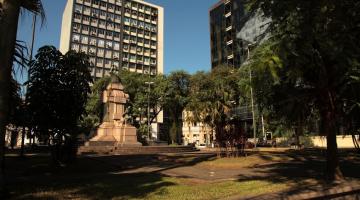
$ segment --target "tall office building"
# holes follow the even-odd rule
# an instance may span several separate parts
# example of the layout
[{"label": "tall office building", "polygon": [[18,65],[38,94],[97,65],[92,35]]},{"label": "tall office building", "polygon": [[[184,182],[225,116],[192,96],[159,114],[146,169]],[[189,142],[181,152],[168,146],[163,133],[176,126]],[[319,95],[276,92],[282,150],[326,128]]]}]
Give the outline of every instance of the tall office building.
[{"label": "tall office building", "polygon": [[163,73],[163,14],[164,12],[162,7],[139,0],[68,0],[63,14],[60,44],[60,50],[63,54],[70,50],[82,51],[89,55],[90,61],[93,65],[91,72],[92,77],[99,78],[109,74],[111,69],[119,69],[123,68],[135,72],[153,75]]},{"label": "tall office building", "polygon": [[224,65],[237,68],[247,59],[247,48],[250,43],[257,43],[263,38],[263,34],[267,27],[269,20],[262,17],[263,16],[259,13],[252,15],[246,12],[243,0],[221,0],[209,9],[210,26],[210,35],[211,59],[212,69]]}]

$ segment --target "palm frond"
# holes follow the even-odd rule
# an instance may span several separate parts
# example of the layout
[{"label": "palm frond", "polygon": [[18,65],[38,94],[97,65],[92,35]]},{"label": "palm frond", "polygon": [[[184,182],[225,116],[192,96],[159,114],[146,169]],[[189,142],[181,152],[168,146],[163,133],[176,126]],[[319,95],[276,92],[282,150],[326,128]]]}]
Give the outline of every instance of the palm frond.
[{"label": "palm frond", "polygon": [[23,70],[27,67],[28,59],[28,50],[24,41],[16,40],[15,47],[14,57],[13,55],[14,62],[13,73],[14,75],[20,72],[20,76],[21,75],[23,74]]},{"label": "palm frond", "polygon": [[36,15],[40,16],[42,26],[44,24],[46,17],[45,18],[45,13],[41,0],[22,0],[21,3],[21,8],[25,9],[26,10],[35,14]]}]

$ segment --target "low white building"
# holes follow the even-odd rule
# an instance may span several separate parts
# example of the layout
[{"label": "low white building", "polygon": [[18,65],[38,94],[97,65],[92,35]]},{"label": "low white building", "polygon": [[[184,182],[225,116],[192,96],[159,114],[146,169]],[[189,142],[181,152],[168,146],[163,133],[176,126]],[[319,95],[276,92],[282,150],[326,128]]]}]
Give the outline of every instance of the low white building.
[{"label": "low white building", "polygon": [[182,128],[183,138],[184,145],[193,144],[195,144],[195,146],[211,146],[212,143],[215,137],[214,138],[214,133],[211,128],[207,125],[202,123],[192,122],[190,121],[192,113],[188,111],[184,111],[183,114],[183,124]]}]

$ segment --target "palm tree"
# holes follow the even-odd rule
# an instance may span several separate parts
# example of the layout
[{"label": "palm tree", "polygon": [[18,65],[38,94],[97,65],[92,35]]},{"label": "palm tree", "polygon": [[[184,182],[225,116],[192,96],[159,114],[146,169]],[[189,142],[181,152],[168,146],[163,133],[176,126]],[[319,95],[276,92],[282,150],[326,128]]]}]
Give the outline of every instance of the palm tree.
[{"label": "palm tree", "polygon": [[18,21],[21,10],[24,9],[33,13],[39,15],[44,19],[44,15],[45,16],[41,0],[0,0],[0,165],[1,163],[0,172],[1,172],[0,179],[1,189],[0,187],[1,196],[3,193],[4,187],[4,156],[5,134],[9,110],[9,105],[10,87],[12,67],[13,66],[16,44],[16,40]]}]

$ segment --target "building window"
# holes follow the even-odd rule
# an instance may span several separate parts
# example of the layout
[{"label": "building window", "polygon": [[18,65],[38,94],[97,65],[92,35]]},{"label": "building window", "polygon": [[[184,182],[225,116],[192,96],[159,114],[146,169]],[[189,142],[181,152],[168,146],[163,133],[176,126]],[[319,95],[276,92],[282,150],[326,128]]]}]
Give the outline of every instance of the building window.
[{"label": "building window", "polygon": [[81,20],[81,15],[76,13],[74,15],[74,19]]},{"label": "building window", "polygon": [[73,31],[76,32],[80,32],[81,25],[76,23],[74,23],[73,26]]},{"label": "building window", "polygon": [[125,44],[124,43],[123,48],[124,50],[128,50],[129,49],[129,45]]},{"label": "building window", "polygon": [[115,1],[117,5],[121,5],[122,1],[120,0],[115,0]]},{"label": "building window", "polygon": [[99,26],[103,26],[104,27],[106,23],[105,20],[100,20],[99,22]]},{"label": "building window", "polygon": [[136,47],[132,45],[130,47],[131,52],[132,51],[136,51]]},{"label": "building window", "polygon": [[91,10],[91,8],[86,6],[84,6],[84,13],[90,14]]},{"label": "building window", "polygon": [[119,11],[120,12],[121,11],[121,7],[119,6],[115,6],[115,11]]},{"label": "building window", "polygon": [[132,22],[130,22],[132,26],[137,26],[137,20],[133,19],[129,20]]},{"label": "building window", "polygon": [[136,56],[133,54],[130,55],[130,60],[136,60]]},{"label": "building window", "polygon": [[121,25],[120,27],[120,24],[115,23],[115,27],[116,29],[120,29]]},{"label": "building window", "polygon": [[92,4],[95,5],[99,5],[99,0],[92,0]]},{"label": "building window", "polygon": [[107,20],[112,22],[113,20],[114,22],[114,14],[112,14],[108,13],[107,16]]},{"label": "building window", "polygon": [[128,26],[124,26],[124,31],[130,31],[130,27]]},{"label": "building window", "polygon": [[82,31],[89,31],[89,26],[84,26],[86,25],[82,26]]},{"label": "building window", "polygon": [[118,52],[114,52],[113,57],[113,59],[119,59],[119,53]]},{"label": "building window", "polygon": [[105,42],[103,42],[105,41],[100,39],[98,40],[98,44],[100,47],[104,47]]},{"label": "building window", "polygon": [[112,31],[106,31],[106,35],[111,37],[112,35]]},{"label": "building window", "polygon": [[114,33],[114,38],[116,39],[120,39],[120,34],[115,32]]},{"label": "building window", "polygon": [[81,38],[81,42],[84,44],[88,44],[88,37],[86,36],[82,36]]},{"label": "building window", "polygon": [[90,43],[88,44],[95,46],[96,46],[96,39],[95,38],[91,38],[89,39]]},{"label": "building window", "polygon": [[114,28],[114,23],[108,22],[107,24],[107,28]]},{"label": "building window", "polygon": [[75,33],[72,37],[73,42],[80,42],[80,35],[76,34]]},{"label": "building window", "polygon": [[116,42],[114,42],[114,48],[115,50],[119,50],[120,48],[120,44]]},{"label": "building window", "polygon": [[84,16],[83,18],[83,22],[89,22],[90,21],[90,17]]},{"label": "building window", "polygon": [[75,12],[80,13],[82,12],[82,6],[81,5],[75,4]]},{"label": "building window", "polygon": [[106,35],[105,34],[105,30],[101,29],[98,30],[99,36],[101,35],[102,36]]},{"label": "building window", "polygon": [[93,7],[92,12],[92,16],[94,17],[98,17],[99,13],[99,10],[98,9],[94,9]]},{"label": "building window", "polygon": [[124,20],[126,23],[130,23],[131,22],[130,18],[125,17]]},{"label": "building window", "polygon": [[131,36],[130,39],[130,43],[136,44],[136,37],[135,36]]},{"label": "building window", "polygon": [[95,36],[96,36],[97,32],[97,29],[93,27],[91,27],[90,30],[90,35]]},{"label": "building window", "polygon": [[121,17],[122,16],[118,15],[115,14],[114,16],[115,20],[120,21],[121,21]]},{"label": "building window", "polygon": [[113,45],[114,44],[110,41],[107,41],[106,44],[106,48],[112,49]]},{"label": "building window", "polygon": [[100,7],[106,8],[106,2],[100,1]]},{"label": "building window", "polygon": [[106,12],[101,10],[100,13],[101,18],[102,17],[106,17]]},{"label": "building window", "polygon": [[79,45],[77,44],[72,44],[71,46],[71,50],[73,50],[78,51],[79,49]]},{"label": "building window", "polygon": [[90,47],[89,50],[89,54],[91,55],[95,55],[96,53],[96,48],[92,47]]}]

